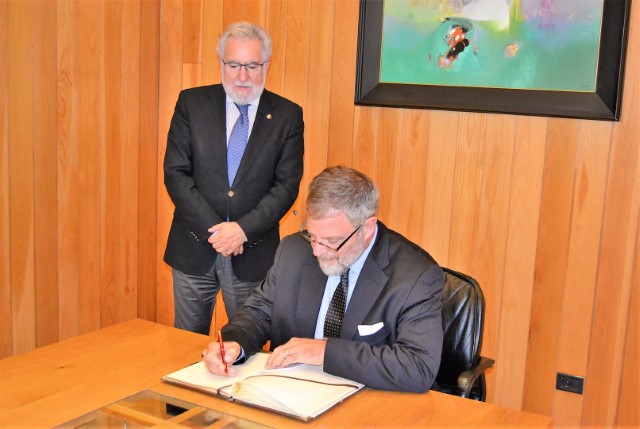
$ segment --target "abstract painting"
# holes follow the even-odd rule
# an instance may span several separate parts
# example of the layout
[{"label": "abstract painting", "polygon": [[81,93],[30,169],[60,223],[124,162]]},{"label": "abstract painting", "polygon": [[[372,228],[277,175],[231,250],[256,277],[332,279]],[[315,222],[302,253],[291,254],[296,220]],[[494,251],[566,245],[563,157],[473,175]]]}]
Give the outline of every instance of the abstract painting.
[{"label": "abstract painting", "polygon": [[356,91],[356,104],[430,108],[617,120],[619,114],[629,3],[625,0],[361,0]]}]

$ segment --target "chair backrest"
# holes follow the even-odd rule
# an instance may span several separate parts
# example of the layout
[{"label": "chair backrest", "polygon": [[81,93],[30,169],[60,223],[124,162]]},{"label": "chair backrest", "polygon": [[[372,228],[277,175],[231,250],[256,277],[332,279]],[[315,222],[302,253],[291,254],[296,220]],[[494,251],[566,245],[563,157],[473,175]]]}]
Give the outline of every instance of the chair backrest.
[{"label": "chair backrest", "polygon": [[470,369],[476,365],[480,359],[484,317],[484,298],[480,287],[477,281],[466,275],[447,268],[443,268],[445,275],[442,303],[443,328],[444,336],[442,356],[440,368],[435,381],[441,385],[455,386],[459,375],[463,372]]}]

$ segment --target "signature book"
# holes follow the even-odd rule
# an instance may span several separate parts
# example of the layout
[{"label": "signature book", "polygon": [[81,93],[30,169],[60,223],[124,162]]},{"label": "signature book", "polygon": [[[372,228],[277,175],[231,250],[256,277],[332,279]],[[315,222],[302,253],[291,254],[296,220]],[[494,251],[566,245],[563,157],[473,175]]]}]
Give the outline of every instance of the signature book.
[{"label": "signature book", "polygon": [[227,399],[231,401],[272,411],[305,421],[311,420],[362,389],[364,385],[351,380],[325,373],[320,366],[301,364],[285,368],[270,370],[264,368],[269,355],[265,353],[258,353],[250,357],[245,363],[233,367],[235,372],[234,376],[223,376],[211,374],[202,361],[162,377],[163,381]]}]

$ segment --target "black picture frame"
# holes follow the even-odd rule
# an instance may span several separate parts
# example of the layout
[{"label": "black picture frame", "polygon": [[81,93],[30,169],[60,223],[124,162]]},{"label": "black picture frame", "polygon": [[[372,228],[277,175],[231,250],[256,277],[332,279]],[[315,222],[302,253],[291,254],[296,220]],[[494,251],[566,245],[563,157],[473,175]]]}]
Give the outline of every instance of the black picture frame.
[{"label": "black picture frame", "polygon": [[604,0],[600,44],[597,70],[596,91],[590,92],[553,91],[449,86],[402,84],[380,82],[380,74],[384,0],[360,0],[355,101],[355,105],[433,109],[573,118],[616,121],[620,120],[620,114],[629,14],[631,0]]}]

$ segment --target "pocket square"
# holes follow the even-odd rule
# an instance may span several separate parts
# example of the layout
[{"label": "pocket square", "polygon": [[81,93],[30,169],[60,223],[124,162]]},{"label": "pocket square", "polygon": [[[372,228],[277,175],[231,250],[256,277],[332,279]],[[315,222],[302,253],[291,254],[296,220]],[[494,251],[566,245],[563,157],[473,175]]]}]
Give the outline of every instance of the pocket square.
[{"label": "pocket square", "polygon": [[378,323],[371,325],[358,325],[358,331],[360,336],[366,336],[371,335],[377,332],[381,329],[383,328],[384,324],[383,322],[378,322]]}]

